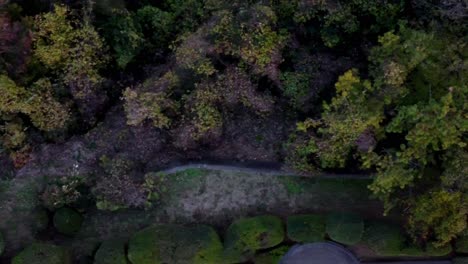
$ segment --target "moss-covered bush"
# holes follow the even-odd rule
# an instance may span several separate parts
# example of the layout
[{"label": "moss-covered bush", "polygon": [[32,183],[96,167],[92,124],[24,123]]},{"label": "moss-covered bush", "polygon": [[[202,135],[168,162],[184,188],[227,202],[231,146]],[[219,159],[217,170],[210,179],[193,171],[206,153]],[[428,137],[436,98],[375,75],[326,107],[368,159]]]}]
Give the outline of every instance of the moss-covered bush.
[{"label": "moss-covered bush", "polygon": [[266,215],[268,216],[261,216],[249,218],[244,218],[236,221],[231,224],[226,232],[224,244],[225,248],[224,256],[226,261],[232,263],[244,262],[253,257],[256,250],[273,247],[281,243],[284,238],[284,230],[282,222],[278,217]]},{"label": "moss-covered bush", "polygon": [[364,225],[363,221],[361,217],[357,215],[349,213],[333,213],[328,216],[327,220],[326,227],[327,232],[331,239],[337,242],[342,243],[346,245],[353,245],[357,243],[361,240],[363,233],[364,229]]},{"label": "moss-covered bush", "polygon": [[381,256],[394,256],[400,254],[404,246],[405,240],[401,232],[401,229],[397,226],[379,222],[373,222],[366,224],[366,226],[362,241],[377,254]]},{"label": "moss-covered bush", "polygon": [[80,213],[79,213],[72,209],[64,207],[56,211],[53,218],[54,227],[61,233],[67,235],[74,235],[80,229],[83,219],[83,218]]},{"label": "moss-covered bush", "polygon": [[202,225],[191,227],[187,227],[172,225],[161,224],[138,231],[130,240],[129,245],[128,257],[131,262],[135,264],[175,263],[211,263],[215,264],[221,262],[222,245],[218,236],[214,229],[210,227]]},{"label": "moss-covered bush", "polygon": [[72,264],[71,254],[66,248],[58,246],[52,244],[38,243],[34,243],[26,248],[22,251],[16,256],[12,260],[12,264]]},{"label": "moss-covered bush", "polygon": [[316,242],[324,240],[326,232],[326,220],[324,216],[310,214],[312,215],[297,215],[288,217],[287,222],[287,232],[288,238],[296,242],[303,242],[307,243],[312,242]]},{"label": "moss-covered bush", "polygon": [[125,242],[121,240],[113,240],[111,241],[107,241],[102,243],[96,253],[94,259],[94,264],[125,264],[127,263],[125,251]]},{"label": "moss-covered bush", "polygon": [[283,256],[287,253],[290,248],[289,246],[281,246],[265,253],[259,254],[254,258],[254,263],[257,264],[278,264]]},{"label": "moss-covered bush", "polygon": [[468,234],[465,235],[460,237],[456,239],[455,247],[455,251],[458,253],[468,253]]}]

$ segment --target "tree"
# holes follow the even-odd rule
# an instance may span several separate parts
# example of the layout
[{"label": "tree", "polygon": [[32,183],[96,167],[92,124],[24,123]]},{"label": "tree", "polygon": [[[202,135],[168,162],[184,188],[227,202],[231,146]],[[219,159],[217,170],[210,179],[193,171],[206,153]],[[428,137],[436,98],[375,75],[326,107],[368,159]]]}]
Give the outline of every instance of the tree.
[{"label": "tree", "polygon": [[106,97],[101,89],[103,78],[99,72],[106,62],[106,58],[104,44],[98,33],[94,29],[87,21],[78,21],[70,16],[67,8],[59,5],[54,5],[54,11],[39,15],[35,18],[34,45],[34,49],[33,56],[39,60],[52,74],[59,76],[57,84],[65,86],[69,94],[73,97],[74,101],[85,121],[91,123],[95,122],[95,116],[105,102]]},{"label": "tree", "polygon": [[[295,144],[295,157],[301,157],[301,163],[295,165],[301,168],[309,168],[318,163],[323,168],[343,168],[352,160],[360,159],[363,169],[376,169],[377,173],[373,182],[369,187],[374,194],[383,201],[387,212],[393,208],[405,208],[408,219],[408,231],[421,242],[431,242],[441,247],[466,229],[466,193],[466,189],[454,187],[453,183],[460,181],[464,170],[460,160],[466,151],[465,135],[468,130],[466,121],[468,88],[466,84],[466,76],[462,74],[466,67],[466,55],[461,51],[467,46],[449,36],[444,39],[433,34],[410,29],[401,23],[399,33],[389,32],[379,38],[380,45],[372,49],[370,59],[371,63],[370,72],[371,80],[361,80],[356,71],[349,71],[339,77],[336,87],[336,95],[329,103],[325,103],[321,119],[298,124],[299,130],[294,137],[298,140]],[[433,173],[433,168],[444,168],[443,173]],[[386,139],[389,137],[402,138],[394,142]],[[460,157],[454,158],[454,153]]]}]

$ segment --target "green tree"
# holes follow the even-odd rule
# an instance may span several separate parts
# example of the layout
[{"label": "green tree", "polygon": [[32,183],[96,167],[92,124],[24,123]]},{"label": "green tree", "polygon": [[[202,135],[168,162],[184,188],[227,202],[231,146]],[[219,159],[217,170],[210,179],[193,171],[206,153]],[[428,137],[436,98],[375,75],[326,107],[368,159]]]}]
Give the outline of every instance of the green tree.
[{"label": "green tree", "polygon": [[[389,32],[379,38],[379,45],[371,50],[370,80],[361,80],[356,71],[349,71],[339,77],[336,87],[336,95],[329,104],[325,102],[321,120],[298,123],[300,129],[295,137],[301,143],[295,147],[297,153],[303,153],[299,167],[308,168],[318,163],[325,168],[345,167],[352,160],[360,159],[365,169],[376,169],[377,173],[370,187],[374,194],[384,202],[387,211],[393,208],[407,208],[408,230],[413,236],[424,242],[433,241],[435,246],[443,246],[467,228],[462,222],[466,221],[466,189],[453,183],[463,181],[463,155],[466,151],[466,142],[465,137],[468,127],[466,120],[467,110],[466,100],[468,92],[466,84],[466,45],[451,36],[436,37],[436,34],[411,29],[401,23],[399,33]],[[386,140],[389,136],[402,139],[395,142]],[[432,173],[433,168],[440,168],[441,173]],[[443,209],[444,201],[451,205]],[[385,148],[379,147],[380,142]],[[453,153],[458,153],[456,159]]]},{"label": "green tree", "polygon": [[18,86],[10,79],[4,75],[0,75],[0,92],[2,96],[0,100],[0,113],[13,115],[20,114],[24,114],[30,117],[33,124],[42,131],[50,131],[64,128],[66,123],[69,118],[69,111],[67,107],[56,101],[52,95],[51,83],[47,80],[42,79],[36,82],[30,90]]}]

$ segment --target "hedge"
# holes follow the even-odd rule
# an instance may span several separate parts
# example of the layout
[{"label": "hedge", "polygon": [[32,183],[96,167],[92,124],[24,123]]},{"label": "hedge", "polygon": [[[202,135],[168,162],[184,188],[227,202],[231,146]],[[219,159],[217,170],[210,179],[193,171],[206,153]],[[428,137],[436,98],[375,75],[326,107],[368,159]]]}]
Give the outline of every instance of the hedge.
[{"label": "hedge", "polygon": [[94,264],[127,264],[125,249],[125,242],[121,240],[115,240],[111,241],[107,241],[102,243],[96,253],[94,259]]},{"label": "hedge", "polygon": [[282,222],[278,217],[266,215],[268,216],[261,216],[249,218],[243,218],[232,223],[226,232],[225,239],[225,244],[224,259],[226,262],[233,263],[243,262],[251,259],[254,255],[256,250],[270,248],[280,244],[284,239],[285,234]]},{"label": "hedge", "polygon": [[57,246],[52,244],[38,243],[34,243],[26,248],[22,251],[16,256],[12,260],[12,264],[71,264],[72,260],[70,252],[65,247]]},{"label": "hedge", "polygon": [[291,246],[280,246],[280,247],[273,249],[270,251],[256,255],[254,259],[254,263],[257,264],[278,264],[283,256],[289,251],[290,247]]},{"label": "hedge", "polygon": [[363,221],[361,217],[355,214],[349,213],[343,213],[332,213],[328,216],[326,226],[326,230],[331,239],[337,242],[347,245],[353,245],[357,243],[361,240],[363,233],[364,229],[364,225]]},{"label": "hedge", "polygon": [[401,254],[401,251],[404,247],[405,239],[403,235],[399,226],[389,224],[381,222],[369,222],[366,226],[363,238],[363,243],[367,245],[371,249],[378,255],[383,256],[393,256]]},{"label": "hedge", "polygon": [[297,215],[288,217],[287,222],[287,234],[289,239],[296,242],[307,243],[323,241],[325,239],[326,229],[326,218],[321,215],[315,215],[310,214],[306,215]]},{"label": "hedge", "polygon": [[431,257],[444,256],[450,254],[453,248],[449,245],[444,247],[436,248],[429,244],[425,250],[411,243],[411,241],[404,236],[400,227],[389,223],[372,221],[366,223],[364,235],[360,244],[364,245],[372,250],[374,254],[380,257]]},{"label": "hedge", "polygon": [[468,235],[458,237],[455,243],[455,251],[458,253],[467,253],[468,255]]},{"label": "hedge", "polygon": [[132,236],[129,243],[128,257],[131,262],[135,264],[181,263],[202,263],[211,264],[220,263],[222,250],[222,245],[218,236],[214,229],[208,226],[200,225],[192,227],[188,227],[166,224],[160,224],[141,230]]}]

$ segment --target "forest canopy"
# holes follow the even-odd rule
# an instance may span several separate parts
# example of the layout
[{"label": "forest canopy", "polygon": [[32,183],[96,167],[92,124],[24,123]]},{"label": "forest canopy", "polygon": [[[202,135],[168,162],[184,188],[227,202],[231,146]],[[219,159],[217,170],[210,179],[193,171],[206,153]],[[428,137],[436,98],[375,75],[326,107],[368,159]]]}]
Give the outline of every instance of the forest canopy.
[{"label": "forest canopy", "polygon": [[[227,138],[269,150],[263,161],[279,162],[300,175],[321,172],[371,174],[372,182],[368,187],[374,196],[383,203],[386,213],[398,212],[401,216],[408,236],[419,245],[441,247],[468,233],[468,154],[467,150],[468,114],[468,7],[464,0],[433,1],[429,0],[268,0],[250,1],[235,0],[55,1],[0,0],[0,158],[15,171],[27,166],[30,156],[44,144],[64,143],[98,128],[103,120],[115,118],[131,129],[153,131],[164,136],[165,151],[189,157],[202,157],[204,151],[215,149]],[[49,208],[73,204],[79,200],[81,186],[86,186],[98,209],[143,208],[153,205],[164,192],[171,191],[160,187],[165,178],[139,170],[148,162],[106,151],[96,163],[100,177],[80,175],[56,180],[42,191],[43,206]],[[265,136],[247,136],[262,130],[271,120],[275,121]],[[230,159],[249,160],[235,152]],[[9,182],[14,176],[3,176],[2,181]]]}]

